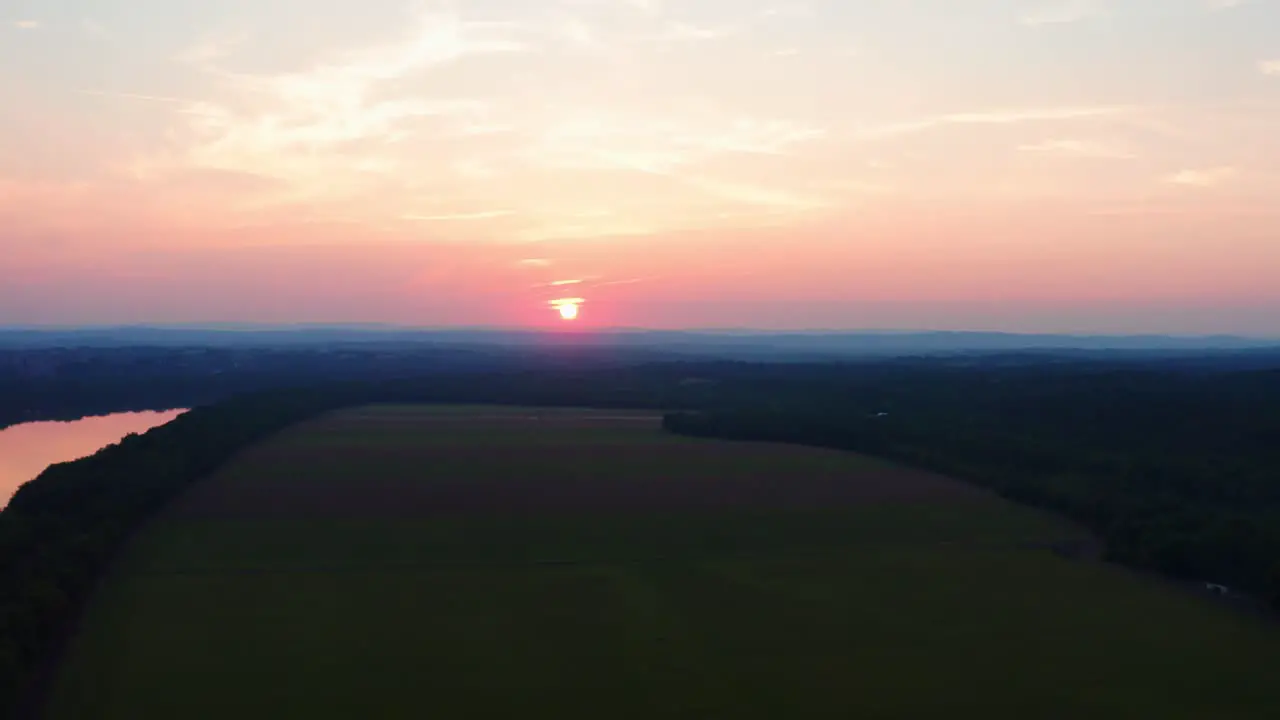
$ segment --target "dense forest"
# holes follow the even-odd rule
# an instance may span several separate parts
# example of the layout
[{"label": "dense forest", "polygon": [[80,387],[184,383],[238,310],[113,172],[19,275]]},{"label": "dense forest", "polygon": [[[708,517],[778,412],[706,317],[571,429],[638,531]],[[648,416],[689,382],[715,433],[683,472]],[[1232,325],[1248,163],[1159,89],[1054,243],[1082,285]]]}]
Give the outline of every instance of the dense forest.
[{"label": "dense forest", "polygon": [[[250,392],[337,382],[374,382],[427,377],[435,378],[509,371],[542,370],[552,373],[568,368],[618,368],[681,362],[708,367],[719,361],[740,361],[769,355],[771,363],[820,363],[803,342],[768,336],[715,338],[720,345],[681,344],[666,336],[663,345],[640,344],[650,335],[619,335],[612,344],[580,342],[569,336],[482,345],[462,343],[465,335],[451,343],[369,341],[321,344],[311,341],[266,346],[232,333],[219,345],[20,345],[0,330],[0,427],[35,420],[69,420],[89,415],[123,411],[191,407]],[[1225,372],[1280,367],[1280,347],[1214,351],[1107,351],[1063,350],[999,354],[951,351],[949,355],[929,355],[930,367],[1071,365],[1082,368],[1104,364],[1135,368]],[[875,354],[858,354],[845,350],[820,361],[843,363],[843,368],[894,366],[900,361]],[[93,337],[52,335],[44,340],[63,339],[88,343]],[[187,335],[153,334],[144,337],[178,342]],[[948,341],[948,334],[935,334],[932,345]]]},{"label": "dense forest", "polygon": [[[265,390],[354,381],[371,382],[420,377],[444,377],[458,374],[561,366],[566,362],[582,362],[596,367],[624,361],[624,357],[613,352],[588,349],[559,351],[553,355],[524,348],[482,348],[363,344],[354,346],[206,347],[67,347],[16,349],[0,347],[0,428],[21,422],[43,420],[68,420],[95,414],[204,405],[238,395]],[[636,355],[626,355],[625,361],[636,364]]]},{"label": "dense forest", "polygon": [[1280,371],[1206,372],[1074,363],[1004,367],[941,368],[927,364],[880,366],[851,372],[829,367],[749,372],[705,409],[667,414],[664,424],[669,431],[697,436],[805,444],[855,450],[942,472],[991,488],[1012,500],[1056,511],[1093,529],[1104,540],[1107,559],[1181,578],[1223,584],[1280,599]]},{"label": "dense forest", "polygon": [[[16,708],[15,697],[30,697],[103,567],[130,534],[179,493],[245,446],[304,418],[338,407],[380,401],[627,407],[664,409],[667,430],[697,436],[807,444],[855,450],[947,473],[991,488],[1016,501],[1057,511],[1092,528],[1105,542],[1108,559],[1182,578],[1226,584],[1280,600],[1280,378],[1280,369],[1258,370],[1212,360],[1165,362],[1083,360],[1042,355],[977,356],[801,364],[696,361],[629,364],[615,358],[552,353],[527,361],[492,355],[484,372],[469,371],[458,361],[433,374],[405,358],[383,358],[372,373],[367,355],[338,372],[329,359],[289,376],[286,363],[259,358],[272,372],[220,372],[202,397],[189,377],[171,369],[186,403],[262,386],[312,385],[255,392],[197,408],[165,426],[128,438],[84,460],[54,466],[21,488],[0,516],[0,708]],[[144,408],[173,404],[163,381],[149,386],[141,369],[126,382],[119,371],[104,374],[102,400]],[[26,397],[49,412],[48,398],[72,398],[58,393]],[[92,391],[95,382],[82,372],[79,387]]]},{"label": "dense forest", "polygon": [[136,529],[193,481],[208,474],[240,448],[341,400],[339,393],[324,395],[275,393],[197,409],[143,435],[132,435],[86,459],[52,466],[37,479],[22,486],[0,515],[0,717],[29,714],[33,685],[44,679],[60,643],[106,563]]}]

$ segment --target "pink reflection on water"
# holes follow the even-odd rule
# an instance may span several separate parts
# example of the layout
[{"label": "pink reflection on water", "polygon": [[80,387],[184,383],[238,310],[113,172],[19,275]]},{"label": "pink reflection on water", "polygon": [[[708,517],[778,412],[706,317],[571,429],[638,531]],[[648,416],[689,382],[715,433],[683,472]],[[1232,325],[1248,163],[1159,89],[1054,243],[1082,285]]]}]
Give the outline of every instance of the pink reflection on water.
[{"label": "pink reflection on water", "polygon": [[87,456],[108,445],[118,441],[130,433],[141,433],[170,421],[185,411],[180,410],[118,413],[105,416],[89,417],[69,422],[32,422],[9,427],[0,431],[0,507],[6,504],[20,485],[33,479],[51,464],[73,460]]}]

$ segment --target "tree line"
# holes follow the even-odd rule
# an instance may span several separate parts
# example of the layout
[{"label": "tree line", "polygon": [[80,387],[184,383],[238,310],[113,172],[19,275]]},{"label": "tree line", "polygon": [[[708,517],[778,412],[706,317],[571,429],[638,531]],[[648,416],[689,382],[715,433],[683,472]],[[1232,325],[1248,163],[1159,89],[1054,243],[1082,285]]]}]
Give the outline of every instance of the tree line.
[{"label": "tree line", "polygon": [[692,436],[804,444],[857,451],[944,473],[987,487],[1012,500],[1056,512],[1091,528],[1104,542],[1107,559],[1177,578],[1221,584],[1266,597],[1280,610],[1280,376],[1280,371],[1190,373],[1090,365],[956,368],[924,364],[840,372],[827,368],[792,369],[761,374],[709,407],[666,414],[663,424],[669,431]]},{"label": "tree line", "polygon": [[113,556],[139,527],[196,480],[209,474],[239,449],[300,420],[341,403],[343,396],[279,392],[198,408],[144,434],[133,434],[87,458],[53,466],[18,490],[0,516],[0,717],[34,715],[41,682],[47,681],[59,647],[92,588]]}]

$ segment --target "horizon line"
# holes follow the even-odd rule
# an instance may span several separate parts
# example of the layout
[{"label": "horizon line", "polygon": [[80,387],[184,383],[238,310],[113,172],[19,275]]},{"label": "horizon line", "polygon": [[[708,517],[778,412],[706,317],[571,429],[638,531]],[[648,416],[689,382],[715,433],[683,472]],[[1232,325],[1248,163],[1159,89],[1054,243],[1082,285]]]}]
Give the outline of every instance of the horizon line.
[{"label": "horizon line", "polygon": [[374,322],[326,322],[264,323],[223,321],[215,322],[164,323],[0,324],[0,333],[25,332],[51,333],[56,332],[99,332],[147,330],[165,332],[195,331],[237,333],[333,330],[376,332],[498,332],[534,335],[598,333],[741,334],[769,336],[800,335],[991,335],[1018,337],[1106,338],[1162,338],[1188,340],[1203,339],[1220,339],[1280,342],[1280,335],[1219,332],[1208,333],[1049,331],[1013,330],[902,328],[805,328],[785,329],[755,328],[747,326],[716,326],[681,328],[658,328],[638,326],[544,327],[485,325],[430,326]]}]

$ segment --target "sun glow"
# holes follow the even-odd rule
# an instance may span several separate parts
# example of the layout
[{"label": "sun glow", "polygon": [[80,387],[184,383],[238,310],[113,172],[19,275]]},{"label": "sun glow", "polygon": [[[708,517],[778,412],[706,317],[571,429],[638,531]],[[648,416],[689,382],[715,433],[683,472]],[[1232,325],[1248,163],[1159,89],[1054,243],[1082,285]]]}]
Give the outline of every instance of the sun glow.
[{"label": "sun glow", "polygon": [[558,312],[562,320],[571,321],[578,318],[581,304],[584,302],[582,298],[563,298],[550,301],[549,305]]}]

